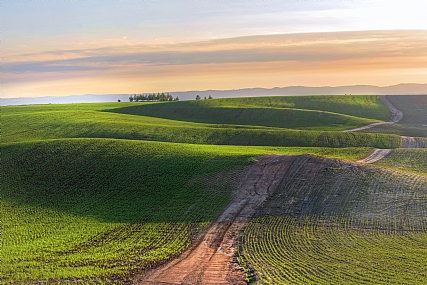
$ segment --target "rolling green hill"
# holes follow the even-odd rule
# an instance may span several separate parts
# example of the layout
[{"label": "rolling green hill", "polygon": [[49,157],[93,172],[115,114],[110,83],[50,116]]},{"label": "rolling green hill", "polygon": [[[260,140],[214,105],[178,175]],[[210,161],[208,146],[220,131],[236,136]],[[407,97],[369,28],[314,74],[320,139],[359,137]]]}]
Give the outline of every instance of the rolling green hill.
[{"label": "rolling green hill", "polygon": [[350,129],[383,120],[387,121],[389,117],[389,110],[380,101],[377,96],[302,96],[298,97],[271,97],[239,98],[208,100],[184,101],[171,104],[138,104],[121,108],[116,108],[108,111],[128,114],[202,123],[225,124],[234,124],[310,130],[327,130],[336,131]]},{"label": "rolling green hill", "polygon": [[365,156],[370,149],[240,147],[195,145],[107,139],[72,139],[3,144],[1,149],[2,157],[1,212],[2,220],[1,283],[19,283],[46,280],[53,282],[62,278],[78,277],[87,281],[105,281],[110,277],[113,283],[119,283],[138,270],[171,259],[188,247],[191,241],[219,215],[228,202],[233,183],[242,173],[241,169],[253,161],[257,155],[269,153],[315,153],[352,160]]},{"label": "rolling green hill", "polygon": [[423,137],[427,138],[427,95],[402,95],[398,96],[396,95],[394,96],[388,96],[389,101],[399,108],[404,115],[402,119],[399,123],[379,126],[371,129],[370,132],[384,133],[393,134],[397,134],[406,136]]},{"label": "rolling green hill", "polygon": [[[0,254],[0,284],[103,284],[130,284],[135,274],[173,259],[185,250],[219,216],[230,201],[230,194],[248,167],[264,154],[297,155],[301,166],[292,172],[288,183],[270,199],[243,231],[240,241],[239,263],[247,269],[249,279],[254,267],[262,284],[321,284],[331,280],[337,284],[373,282],[423,284],[427,276],[414,272],[423,272],[426,236],[425,203],[425,151],[396,149],[390,156],[371,167],[364,167],[350,163],[366,156],[373,148],[399,148],[400,138],[397,134],[379,133],[345,133],[340,131],[379,121],[388,121],[389,111],[376,96],[304,96],[288,97],[240,98],[161,103],[113,103],[21,106],[1,108],[1,174],[0,197],[2,224],[2,250]],[[312,166],[320,171],[311,175]],[[378,264],[387,264],[383,272]]]},{"label": "rolling green hill", "polygon": [[[247,125],[257,117],[250,108],[245,125],[227,124],[206,124],[173,120],[147,116],[138,116],[126,114],[107,112],[102,110],[138,110],[142,108],[161,107],[163,113],[173,112],[184,115],[180,112],[169,110],[181,102],[170,103],[139,103],[131,104],[127,103],[93,104],[47,105],[12,107],[2,107],[2,142],[10,142],[62,138],[114,138],[204,144],[248,145],[279,146],[313,146],[336,147],[362,147],[395,148],[400,146],[400,139],[397,135],[356,133],[344,133],[340,132],[315,130],[322,123],[326,124],[324,129],[335,129],[334,125],[340,125],[338,129],[350,127],[363,125],[371,121],[336,114],[332,114],[339,122],[317,120],[311,116],[319,114],[311,111],[296,111],[305,115],[300,118],[303,124],[307,125],[309,130],[299,130],[284,128]],[[294,111],[263,108],[258,110],[263,110],[265,120],[274,121],[277,111],[288,114]],[[220,112],[233,114],[228,108],[222,108]],[[207,116],[213,120],[218,116],[212,113]],[[204,113],[203,109],[196,108],[197,112]],[[217,100],[202,100],[213,102]]]}]

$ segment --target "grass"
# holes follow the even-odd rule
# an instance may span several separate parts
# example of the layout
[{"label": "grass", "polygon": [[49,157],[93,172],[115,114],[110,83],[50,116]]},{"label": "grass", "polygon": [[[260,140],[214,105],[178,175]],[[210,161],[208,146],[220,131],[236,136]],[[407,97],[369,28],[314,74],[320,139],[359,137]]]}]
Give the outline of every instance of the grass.
[{"label": "grass", "polygon": [[[378,96],[306,96],[221,99],[165,103],[122,103],[43,105],[2,107],[0,214],[2,218],[2,244],[0,274],[0,284],[50,283],[55,284],[125,284],[131,282],[133,274],[176,257],[220,214],[229,201],[231,190],[249,164],[255,162],[257,156],[265,154],[300,155],[282,190],[275,193],[244,231],[240,240],[239,263],[248,270],[256,269],[259,284],[349,284],[353,283],[426,284],[424,257],[426,253],[426,159],[424,150],[396,150],[386,159],[369,168],[348,164],[367,155],[372,147],[399,148],[400,136],[392,134],[344,133],[339,131],[378,121],[388,121],[389,111],[380,102]],[[420,126],[409,120],[404,126],[419,134]],[[318,172],[310,170],[313,165],[322,166]]]},{"label": "grass", "polygon": [[[247,157],[210,152],[185,146],[117,140],[61,140],[10,145],[1,150],[6,156],[2,171],[3,177],[1,193],[2,229],[2,282],[17,283],[45,280],[77,278],[92,280],[114,276],[115,283],[123,280],[134,271],[174,257],[187,247],[196,233],[201,231],[211,221],[217,217],[228,202],[231,189],[225,182],[209,185],[218,191],[206,191],[207,175],[214,175],[248,163]],[[189,182],[201,175],[206,178]]]},{"label": "grass", "polygon": [[427,176],[427,149],[395,149],[390,155],[374,164],[378,166],[382,167],[394,169],[402,172],[415,173],[415,174]]},{"label": "grass", "polygon": [[271,97],[239,98],[208,100],[173,102],[173,104],[137,104],[120,108],[116,108],[108,111],[119,113],[162,118],[174,120],[213,124],[233,124],[307,130],[339,131],[358,127],[383,120],[388,120],[389,114],[388,108],[379,101],[378,96],[314,96],[292,97]]},{"label": "grass", "polygon": [[107,139],[69,139],[2,144],[2,167],[1,206],[2,226],[1,283],[22,283],[44,280],[51,282],[61,279],[65,282],[77,278],[91,282],[123,283],[130,278],[134,272],[171,259],[188,247],[192,240],[219,215],[228,202],[231,189],[230,179],[235,179],[228,174],[230,170],[243,167],[253,162],[256,156],[268,153],[314,153],[339,157],[350,160],[362,158],[370,149],[244,147],[195,145]]},{"label": "grass", "polygon": [[[60,105],[56,106],[48,105],[13,107],[2,108],[2,120],[4,124],[2,131],[2,143],[61,138],[114,138],[189,143],[195,144],[280,146],[335,147],[362,147],[395,148],[399,146],[400,140],[397,135],[354,133],[348,133],[311,130],[307,131],[279,128],[241,125],[207,124],[178,121],[153,117],[103,112],[102,110],[120,106],[132,106],[124,108],[136,108],[148,106],[176,106],[178,102],[162,104],[149,103],[137,104],[82,104]],[[306,122],[317,121],[311,119]],[[268,109],[264,111],[274,111]]]},{"label": "grass", "polygon": [[414,96],[406,95],[399,96],[388,96],[388,99],[396,106],[401,110],[404,115],[401,121],[397,124],[379,126],[369,130],[371,132],[385,133],[396,134],[407,136],[422,137],[427,137],[427,95],[412,95]]},{"label": "grass", "polygon": [[247,271],[247,278],[257,284],[425,284],[427,280],[425,256],[427,252],[427,219],[425,215],[427,208],[427,179],[423,176],[343,163],[338,161],[309,156],[301,157],[289,172],[286,181],[278,191],[273,194],[243,230],[239,244],[238,260]]}]

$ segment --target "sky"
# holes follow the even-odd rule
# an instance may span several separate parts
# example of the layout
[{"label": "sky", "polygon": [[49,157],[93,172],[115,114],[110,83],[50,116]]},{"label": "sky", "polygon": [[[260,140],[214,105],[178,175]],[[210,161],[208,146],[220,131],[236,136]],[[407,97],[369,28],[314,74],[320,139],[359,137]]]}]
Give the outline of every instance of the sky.
[{"label": "sky", "polygon": [[260,87],[268,88],[290,86],[333,86],[365,84],[383,86],[405,83],[427,83],[427,0],[283,0],[279,1],[235,0],[132,0],[114,1],[76,0],[36,1],[3,0],[1,4],[1,98],[77,95],[84,94],[141,93],[215,89],[219,90]]}]

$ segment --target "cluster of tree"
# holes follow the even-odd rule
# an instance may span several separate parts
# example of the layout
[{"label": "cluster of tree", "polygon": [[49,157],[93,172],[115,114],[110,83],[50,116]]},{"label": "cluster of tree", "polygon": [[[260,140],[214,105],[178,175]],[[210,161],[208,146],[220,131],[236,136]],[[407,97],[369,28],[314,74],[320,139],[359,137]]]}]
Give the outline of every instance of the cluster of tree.
[{"label": "cluster of tree", "polygon": [[[205,95],[204,99],[214,99],[213,98],[210,94],[208,98],[206,98],[206,97]],[[198,94],[195,99],[198,100],[202,99],[201,98]]]},{"label": "cluster of tree", "polygon": [[149,93],[147,94],[135,94],[130,96],[129,99],[130,102],[149,101],[179,101],[178,95],[175,99],[171,94],[167,93],[168,94],[162,93]]}]

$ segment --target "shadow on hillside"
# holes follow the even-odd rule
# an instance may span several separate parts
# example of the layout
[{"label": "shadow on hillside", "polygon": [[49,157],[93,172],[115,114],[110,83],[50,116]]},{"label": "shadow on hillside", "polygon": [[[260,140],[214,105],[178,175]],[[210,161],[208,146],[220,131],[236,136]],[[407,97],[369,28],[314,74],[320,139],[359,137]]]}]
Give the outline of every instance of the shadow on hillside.
[{"label": "shadow on hillside", "polygon": [[397,123],[393,124],[388,124],[380,125],[373,127],[369,130],[369,132],[374,133],[395,134],[403,136],[420,137],[426,137],[427,139],[427,122],[425,125],[417,124],[412,124]]},{"label": "shadow on hillside", "polygon": [[274,108],[248,108],[212,107],[207,104],[201,103],[200,104],[189,101],[183,101],[181,102],[146,104],[137,104],[134,106],[105,110],[103,111],[116,113],[160,118],[173,120],[211,124],[222,124],[245,125],[285,128],[305,129],[328,130],[342,130],[367,124],[369,120],[339,114],[313,110]]},{"label": "shadow on hillside", "polygon": [[[146,145],[129,141],[111,140],[72,140],[68,141],[52,141],[48,143],[36,143],[32,149],[28,149],[1,164],[3,179],[1,193],[2,201],[21,207],[30,206],[32,212],[44,208],[76,216],[92,217],[101,221],[119,223],[166,222],[170,223],[211,221],[216,218],[227,204],[231,189],[226,179],[212,180],[212,174],[222,169],[229,169],[230,165],[245,164],[244,158],[228,157],[213,158],[206,155],[182,152],[179,148]],[[19,144],[1,148],[2,152],[19,153]],[[207,188],[216,190],[206,192]]]}]

